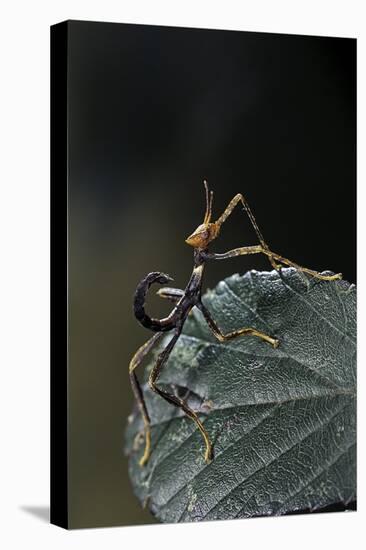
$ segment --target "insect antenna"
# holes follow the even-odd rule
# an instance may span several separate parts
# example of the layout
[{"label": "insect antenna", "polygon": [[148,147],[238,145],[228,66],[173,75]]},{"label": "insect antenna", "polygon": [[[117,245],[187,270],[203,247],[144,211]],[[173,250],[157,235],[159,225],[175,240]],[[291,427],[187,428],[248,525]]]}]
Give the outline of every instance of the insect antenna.
[{"label": "insect antenna", "polygon": [[204,180],[204,184],[206,193],[206,210],[204,219],[203,223],[206,224],[210,223],[212,212],[213,194],[213,190],[209,191],[208,184],[207,180]]}]

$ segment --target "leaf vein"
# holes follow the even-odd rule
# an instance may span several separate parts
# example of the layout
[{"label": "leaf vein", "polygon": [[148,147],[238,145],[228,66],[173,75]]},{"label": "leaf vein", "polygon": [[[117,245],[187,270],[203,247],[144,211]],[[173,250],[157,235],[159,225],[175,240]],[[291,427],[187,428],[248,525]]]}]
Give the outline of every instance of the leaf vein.
[{"label": "leaf vein", "polygon": [[232,492],[250,479],[255,475],[272,464],[274,462],[289,452],[298,445],[313,435],[318,431],[323,428],[329,425],[331,421],[347,407],[350,404],[348,403],[342,407],[335,412],[325,423],[319,424],[316,428],[312,430],[284,451],[283,451],[277,456],[271,460],[265,465],[256,470],[234,487],[227,493],[223,497],[219,499],[215,505],[204,515],[202,519],[206,518],[209,513],[213,510],[219,505],[221,501],[228,497]]},{"label": "leaf vein", "polygon": [[315,307],[290,285],[284,280],[283,281],[284,285],[292,292],[297,296],[299,300],[306,304],[310,309],[315,312],[317,316],[321,318],[324,322],[347,339],[353,344],[356,345],[356,343],[354,339],[349,335],[348,334],[343,332],[340,328],[335,325],[327,318],[322,315]]}]

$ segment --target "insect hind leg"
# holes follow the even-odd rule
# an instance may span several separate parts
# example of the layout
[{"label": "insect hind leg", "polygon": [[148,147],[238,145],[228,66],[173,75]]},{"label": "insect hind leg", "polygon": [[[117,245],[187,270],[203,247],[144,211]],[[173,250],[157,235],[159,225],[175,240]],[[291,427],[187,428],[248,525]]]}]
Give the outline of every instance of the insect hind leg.
[{"label": "insect hind leg", "polygon": [[129,365],[129,372],[131,385],[133,392],[144,422],[145,442],[145,448],[144,453],[139,462],[142,467],[148,460],[150,453],[151,438],[150,429],[150,418],[148,413],[141,386],[134,371],[139,366],[146,355],[150,352],[153,347],[162,337],[164,332],[157,333],[136,351]]},{"label": "insect hind leg", "polygon": [[171,404],[183,410],[186,415],[194,421],[200,431],[205,443],[205,451],[204,458],[206,463],[209,463],[213,457],[213,449],[208,434],[205,429],[197,414],[186,404],[184,400],[174,395],[170,394],[161,388],[157,386],[156,382],[160,373],[180,335],[180,330],[178,330],[172,338],[164,350],[159,354],[157,361],[150,374],[149,379],[149,385],[152,390]]}]

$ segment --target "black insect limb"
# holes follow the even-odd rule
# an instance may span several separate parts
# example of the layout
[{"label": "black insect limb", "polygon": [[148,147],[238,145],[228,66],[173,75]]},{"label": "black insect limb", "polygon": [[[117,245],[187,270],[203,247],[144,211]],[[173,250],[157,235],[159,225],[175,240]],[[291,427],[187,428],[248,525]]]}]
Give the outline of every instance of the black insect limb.
[{"label": "black insect limb", "polygon": [[169,275],[159,272],[151,272],[140,282],[136,290],[134,300],[134,312],[136,317],[144,327],[154,331],[168,331],[175,327],[175,319],[170,317],[170,316],[161,320],[152,318],[147,315],[144,308],[147,291],[153,283],[165,284],[174,280]]}]

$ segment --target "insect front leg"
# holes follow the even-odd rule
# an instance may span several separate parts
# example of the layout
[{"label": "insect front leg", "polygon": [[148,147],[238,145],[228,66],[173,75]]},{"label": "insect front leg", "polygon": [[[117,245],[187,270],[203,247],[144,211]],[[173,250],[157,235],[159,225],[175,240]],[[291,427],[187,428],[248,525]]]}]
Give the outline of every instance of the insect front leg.
[{"label": "insect front leg", "polygon": [[225,334],[219,327],[216,322],[212,317],[210,312],[205,305],[201,301],[196,305],[202,313],[209,327],[217,339],[222,342],[244,335],[250,335],[255,336],[269,343],[275,348],[277,348],[279,344],[279,340],[264,333],[256,329],[251,327],[247,327],[235,330]]},{"label": "insect front leg", "polygon": [[[314,270],[309,269],[301,266],[290,260],[270,251],[264,250],[263,253],[267,255],[269,254],[278,261],[285,265],[293,267],[300,271],[308,274],[312,276],[321,280],[325,280],[329,281],[342,279],[342,274],[340,273],[332,275],[324,275]],[[282,267],[280,265],[280,268],[276,270],[278,270]]]},{"label": "insect front leg", "polygon": [[205,444],[205,451],[204,458],[207,463],[211,461],[213,457],[213,449],[208,434],[205,429],[197,414],[186,404],[184,400],[177,397],[158,387],[156,383],[160,373],[176,343],[181,333],[182,327],[177,328],[174,335],[164,350],[159,354],[157,361],[150,374],[149,380],[149,384],[152,390],[158,394],[171,404],[183,410],[185,414],[195,422],[203,437]]},{"label": "insect front leg", "polygon": [[242,205],[249,218],[251,223],[260,243],[263,250],[268,252],[268,257],[271,264],[274,269],[279,270],[280,265],[276,263],[270,250],[258,226],[255,218],[252,212],[246,199],[242,194],[238,193],[230,202],[220,217],[215,223],[221,228],[221,226],[231,214],[236,206],[241,202]]},{"label": "insect front leg", "polygon": [[[237,204],[241,202],[249,218],[259,240],[260,244],[261,252],[267,256],[273,268],[279,272],[281,269],[282,265],[286,265],[294,267],[299,270],[321,280],[334,280],[342,278],[342,274],[336,274],[331,276],[323,275],[316,271],[301,266],[276,253],[272,252],[265,241],[247,201],[242,194],[237,194],[230,202],[219,219],[215,222],[220,229],[221,226],[231,214]],[[245,247],[241,250],[252,248],[256,247]],[[249,252],[242,252],[246,254]],[[236,255],[241,255],[237,253]]]},{"label": "insect front leg", "polygon": [[[299,265],[294,262],[283,257],[278,254],[266,249],[261,245],[257,245],[253,246],[241,247],[222,253],[211,253],[207,252],[203,255],[205,259],[209,260],[211,259],[218,260],[222,260],[244,255],[256,254],[261,253],[282,263],[282,264],[290,266],[321,280],[336,280],[342,278],[342,274],[339,273],[334,275],[323,275],[317,271],[306,268]],[[279,272],[282,266],[279,264],[276,264],[275,269]]]}]

